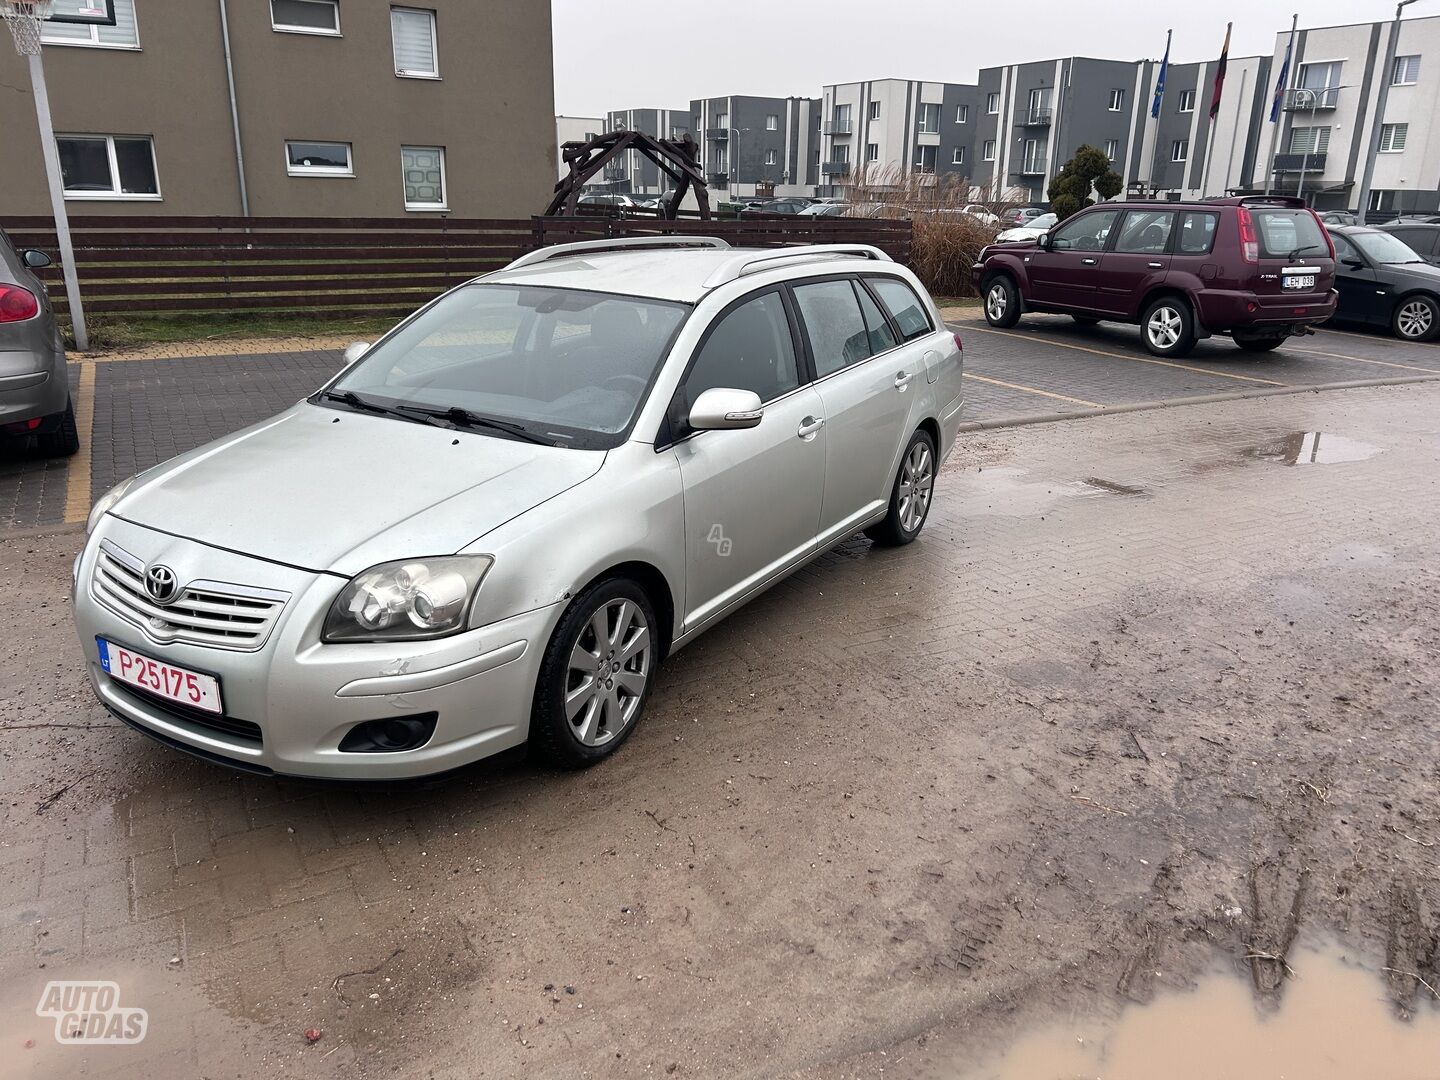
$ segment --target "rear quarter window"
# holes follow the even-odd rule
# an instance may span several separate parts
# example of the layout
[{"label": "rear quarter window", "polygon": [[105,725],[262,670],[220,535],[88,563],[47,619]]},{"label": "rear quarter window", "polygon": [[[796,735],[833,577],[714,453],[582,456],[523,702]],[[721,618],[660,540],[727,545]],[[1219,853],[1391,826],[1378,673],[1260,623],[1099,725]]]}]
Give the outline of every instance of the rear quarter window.
[{"label": "rear quarter window", "polygon": [[1175,247],[1176,253],[1182,255],[1206,255],[1212,250],[1218,222],[1218,214],[1203,212],[1184,212],[1180,214]]},{"label": "rear quarter window", "polygon": [[910,286],[902,280],[886,277],[867,277],[867,281],[894,319],[904,340],[909,341],[932,332],[932,324],[925,305]]},{"label": "rear quarter window", "polygon": [[1313,216],[1306,210],[1252,209],[1251,213],[1258,231],[1262,258],[1285,259],[1295,256],[1328,256],[1329,249],[1321,227]]}]

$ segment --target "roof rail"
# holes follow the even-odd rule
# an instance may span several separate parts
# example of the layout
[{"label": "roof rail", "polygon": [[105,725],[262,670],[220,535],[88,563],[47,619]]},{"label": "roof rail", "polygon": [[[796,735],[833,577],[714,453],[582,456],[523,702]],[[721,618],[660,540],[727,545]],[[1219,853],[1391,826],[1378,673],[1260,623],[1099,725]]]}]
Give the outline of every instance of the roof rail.
[{"label": "roof rail", "polygon": [[753,251],[737,256],[720,267],[703,284],[704,289],[712,289],[747,275],[772,269],[776,263],[793,260],[837,258],[861,258],[874,261],[893,261],[884,251],[871,245],[836,245],[799,246],[777,250]]},{"label": "roof rail", "polygon": [[548,246],[524,254],[507,265],[504,269],[511,270],[560,258],[575,256],[590,252],[605,252],[619,249],[642,248],[699,247],[714,249],[729,249],[731,245],[719,237],[685,235],[681,236],[648,236],[600,239]]}]

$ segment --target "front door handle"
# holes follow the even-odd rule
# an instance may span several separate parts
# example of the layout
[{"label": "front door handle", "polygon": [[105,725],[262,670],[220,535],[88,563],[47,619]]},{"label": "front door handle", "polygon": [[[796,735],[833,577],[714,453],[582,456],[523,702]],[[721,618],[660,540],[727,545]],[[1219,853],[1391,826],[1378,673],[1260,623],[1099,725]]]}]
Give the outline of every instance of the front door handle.
[{"label": "front door handle", "polygon": [[1092,266],[1097,264],[1098,260],[1093,258],[1087,257],[1081,260],[1084,265],[1090,265]]},{"label": "front door handle", "polygon": [[801,422],[797,430],[797,436],[804,440],[809,440],[824,427],[825,421],[823,417],[806,416]]},{"label": "front door handle", "polygon": [[909,383],[913,379],[914,374],[905,370],[901,370],[896,374],[894,382],[895,387],[901,391],[905,390]]},{"label": "front door handle", "polygon": [[1156,269],[1163,268],[1164,264],[1161,262],[1152,262],[1154,261],[1148,263],[1148,267]]}]

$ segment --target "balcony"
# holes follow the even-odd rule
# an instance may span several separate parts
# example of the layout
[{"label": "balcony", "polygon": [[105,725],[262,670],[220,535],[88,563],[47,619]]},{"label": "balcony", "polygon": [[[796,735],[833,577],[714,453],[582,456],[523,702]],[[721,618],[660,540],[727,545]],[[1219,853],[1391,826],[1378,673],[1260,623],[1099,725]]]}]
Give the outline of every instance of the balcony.
[{"label": "balcony", "polygon": [[1284,107],[1286,111],[1299,112],[1322,111],[1328,111],[1337,109],[1340,87],[1316,88],[1305,88],[1301,87],[1287,90]]},{"label": "balcony", "polygon": [[852,132],[852,127],[850,119],[833,119],[823,124],[823,134],[834,136],[849,136]]},{"label": "balcony", "polygon": [[708,186],[716,188],[728,188],[730,178],[728,172],[715,172],[707,175],[707,182]]},{"label": "balcony", "polygon": [[1019,171],[1020,175],[1029,176],[1044,175],[1047,170],[1047,162],[1043,159],[1037,159],[1024,162]]},{"label": "balcony", "polygon": [[705,137],[710,140],[715,141],[728,141],[730,131],[729,127],[721,128],[712,127],[705,130]]},{"label": "balcony", "polygon": [[851,162],[847,162],[828,161],[821,164],[821,175],[828,177],[838,177],[849,176],[851,169]]},{"label": "balcony", "polygon": [[1327,156],[1325,152],[1315,152],[1310,154],[1293,153],[1276,154],[1273,169],[1274,173],[1323,173],[1325,169]]},{"label": "balcony", "polygon": [[1024,126],[1041,127],[1047,127],[1051,125],[1052,121],[1052,110],[1048,108],[1030,110],[1024,122]]}]

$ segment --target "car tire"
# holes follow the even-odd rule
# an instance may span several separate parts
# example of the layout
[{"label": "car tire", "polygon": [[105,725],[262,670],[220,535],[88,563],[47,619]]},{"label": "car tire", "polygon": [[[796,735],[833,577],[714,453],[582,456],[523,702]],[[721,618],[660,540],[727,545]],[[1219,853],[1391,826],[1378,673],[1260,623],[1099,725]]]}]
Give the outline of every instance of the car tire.
[{"label": "car tire", "polygon": [[1078,325],[1085,326],[1093,326],[1099,324],[1101,320],[1098,316],[1073,314],[1070,316]]},{"label": "car tire", "polygon": [[61,415],[58,428],[51,433],[36,436],[36,448],[39,455],[52,458],[73,456],[79,449],[80,443],[77,424],[72,401],[67,401],[66,409]]},{"label": "car tire", "polygon": [[1193,313],[1188,302],[1178,296],[1161,296],[1146,307],[1141,319],[1142,338],[1148,352],[1159,357],[1184,357],[1193,350],[1197,340]]},{"label": "car tire", "polygon": [[915,431],[906,447],[893,485],[886,517],[865,530],[865,535],[879,546],[903,546],[915,540],[923,528],[933,501],[933,491],[937,465],[936,447],[930,434],[923,429]]},{"label": "car tire", "polygon": [[541,759],[560,768],[577,769],[594,765],[616,752],[639,724],[654,680],[660,654],[657,622],[652,603],[643,588],[632,579],[614,576],[591,585],[572,601],[553,632],[540,667],[532,709],[530,739],[532,751]]},{"label": "car tire", "polygon": [[986,321],[991,326],[1004,329],[1013,328],[1017,323],[1021,313],[1021,304],[1018,290],[1013,280],[1007,274],[1000,274],[988,280],[985,286],[983,304]]},{"label": "car tire", "polygon": [[1287,339],[1283,337],[1247,337],[1236,335],[1232,337],[1235,344],[1241,349],[1246,351],[1260,353],[1273,351],[1284,343]]},{"label": "car tire", "polygon": [[1435,297],[1424,294],[1415,294],[1404,298],[1397,304],[1392,316],[1391,331],[1402,340],[1416,342],[1428,342],[1440,335],[1440,306]]}]

